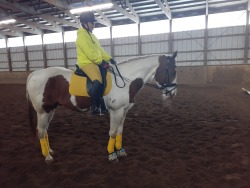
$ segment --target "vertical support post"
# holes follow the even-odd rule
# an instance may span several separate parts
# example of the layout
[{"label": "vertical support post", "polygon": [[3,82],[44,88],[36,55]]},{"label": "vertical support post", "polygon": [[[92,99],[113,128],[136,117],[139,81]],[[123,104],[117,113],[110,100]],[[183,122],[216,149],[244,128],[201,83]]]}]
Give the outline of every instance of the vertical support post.
[{"label": "vertical support post", "polygon": [[141,35],[140,22],[138,24],[138,55],[141,56],[142,54],[142,46]]},{"label": "vertical support post", "polygon": [[205,20],[205,24],[204,39],[204,65],[207,65],[208,45],[208,0],[206,0],[206,11]]},{"label": "vertical support post", "polygon": [[112,25],[110,28],[110,44],[111,52],[111,56],[114,57],[114,43],[113,38]]},{"label": "vertical support post", "polygon": [[244,64],[248,64],[249,47],[249,20],[250,4],[250,0],[248,0],[247,6],[246,17],[247,15],[246,20],[245,32],[245,36],[244,51]]},{"label": "vertical support post", "polygon": [[44,43],[44,34],[43,30],[41,35],[42,43],[42,48],[43,54],[44,68],[47,68],[47,62],[46,49],[46,45]]},{"label": "vertical support post", "polygon": [[12,71],[12,65],[11,58],[10,49],[8,45],[8,39],[6,36],[5,40],[6,46],[6,50],[8,63],[9,71]]},{"label": "vertical support post", "polygon": [[26,71],[29,71],[30,69],[30,67],[28,55],[27,47],[25,43],[25,36],[22,37],[23,41],[23,43],[24,47],[23,45],[24,49],[24,53],[26,65]]},{"label": "vertical support post", "polygon": [[65,40],[65,36],[64,38],[65,34],[64,29],[62,31],[62,37],[63,45],[63,49],[64,63],[64,67],[67,68],[68,68],[67,55],[67,50]]},{"label": "vertical support post", "polygon": [[170,54],[173,53],[173,39],[172,24],[172,19],[170,19],[169,22],[169,35],[168,39],[169,43],[168,44],[169,52]]}]

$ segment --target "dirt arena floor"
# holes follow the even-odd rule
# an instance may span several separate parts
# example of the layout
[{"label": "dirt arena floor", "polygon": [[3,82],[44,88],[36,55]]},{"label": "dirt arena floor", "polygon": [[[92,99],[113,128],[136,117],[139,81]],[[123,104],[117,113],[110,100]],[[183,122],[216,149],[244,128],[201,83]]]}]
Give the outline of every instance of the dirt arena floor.
[{"label": "dirt arena floor", "polygon": [[175,99],[163,105],[160,100],[158,91],[147,87],[136,97],[136,105],[131,109],[126,118],[124,132],[124,147],[129,155],[115,164],[108,162],[106,148],[108,140],[109,122],[109,116],[94,118],[88,114],[82,114],[59,107],[51,123],[49,131],[51,148],[55,151],[53,164],[46,165],[40,150],[39,142],[32,139],[26,111],[25,85],[0,85],[0,173],[0,188],[48,188],[95,187],[158,188],[250,188],[250,96],[241,91],[242,85],[230,86],[204,86],[180,85]]}]

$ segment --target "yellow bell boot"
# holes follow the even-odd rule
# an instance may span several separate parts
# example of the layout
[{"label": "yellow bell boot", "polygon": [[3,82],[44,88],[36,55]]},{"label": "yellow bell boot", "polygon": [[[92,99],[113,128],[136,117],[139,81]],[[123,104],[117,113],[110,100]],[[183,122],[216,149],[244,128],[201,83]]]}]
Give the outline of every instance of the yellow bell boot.
[{"label": "yellow bell boot", "polygon": [[114,153],[115,141],[117,140],[114,138],[110,137],[108,144],[108,145],[107,149],[109,154]]},{"label": "yellow bell boot", "polygon": [[116,134],[115,142],[115,146],[116,150],[118,150],[122,149],[122,136],[123,135],[119,134],[117,136]]},{"label": "yellow bell boot", "polygon": [[115,138],[110,137],[108,144],[107,150],[108,150],[109,155],[108,159],[110,160],[108,161],[114,162],[118,162],[117,154],[116,153],[114,149],[115,149]]},{"label": "yellow bell boot", "polygon": [[47,138],[42,138],[44,139],[40,139],[40,143],[43,156],[46,157],[49,155],[49,150],[48,145],[46,139]]},{"label": "yellow bell boot", "polygon": [[118,157],[126,157],[127,155],[127,153],[126,153],[124,148],[122,148],[122,136],[123,135],[119,134],[117,135],[116,136],[116,140],[115,145],[117,152],[116,152]]},{"label": "yellow bell boot", "polygon": [[46,133],[45,137],[49,151],[50,154],[54,154],[53,150],[51,150],[49,142],[48,134]]}]

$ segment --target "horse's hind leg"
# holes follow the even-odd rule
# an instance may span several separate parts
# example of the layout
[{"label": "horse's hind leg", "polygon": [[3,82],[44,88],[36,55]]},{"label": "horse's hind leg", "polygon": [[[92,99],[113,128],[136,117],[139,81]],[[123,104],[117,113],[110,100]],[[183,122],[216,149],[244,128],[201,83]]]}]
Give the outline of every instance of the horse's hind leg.
[{"label": "horse's hind leg", "polygon": [[54,115],[55,110],[54,110],[50,112],[49,115],[48,121],[46,129],[47,131],[45,135],[45,139],[46,139],[48,146],[49,152],[52,156],[54,153],[54,152],[50,147],[49,141],[48,130],[49,125]]},{"label": "horse's hind leg", "polygon": [[40,141],[42,153],[45,158],[46,163],[47,162],[49,162],[53,161],[53,159],[49,152],[49,147],[47,131],[48,126],[49,122],[50,113],[42,112],[44,113],[37,113],[37,118],[38,122],[37,126],[38,134]]}]

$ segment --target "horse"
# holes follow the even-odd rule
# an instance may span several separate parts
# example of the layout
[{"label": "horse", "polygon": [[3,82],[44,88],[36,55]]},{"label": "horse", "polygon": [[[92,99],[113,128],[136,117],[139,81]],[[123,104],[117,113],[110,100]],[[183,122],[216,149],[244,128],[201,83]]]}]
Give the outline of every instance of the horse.
[{"label": "horse", "polygon": [[[118,162],[118,158],[128,156],[122,144],[122,136],[124,123],[127,112],[134,105],[136,93],[145,86],[150,86],[161,90],[162,94],[162,99],[165,100],[174,97],[177,92],[177,77],[175,60],[177,55],[177,51],[172,54],[174,55],[157,54],[141,56],[117,63],[117,65],[110,65],[109,70],[111,72],[112,82],[112,87],[109,93],[104,98],[105,103],[110,115],[110,121],[109,138],[107,147],[108,155],[108,160],[112,162]],[[48,133],[49,125],[53,117],[55,110],[58,105],[81,112],[88,113],[91,112],[87,112],[91,104],[91,98],[89,97],[71,95],[69,91],[69,87],[71,76],[74,71],[72,70],[61,67],[49,67],[44,69],[34,71],[29,74],[26,85],[26,95],[28,107],[29,119],[32,131],[36,137],[40,140],[41,149],[42,153],[45,158],[45,162],[49,163],[53,161],[53,151],[50,147]],[[146,83],[153,78],[156,84]]]}]

